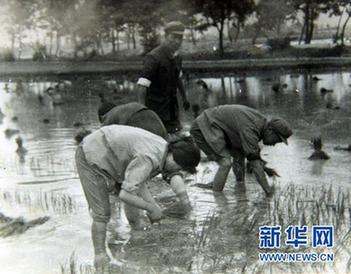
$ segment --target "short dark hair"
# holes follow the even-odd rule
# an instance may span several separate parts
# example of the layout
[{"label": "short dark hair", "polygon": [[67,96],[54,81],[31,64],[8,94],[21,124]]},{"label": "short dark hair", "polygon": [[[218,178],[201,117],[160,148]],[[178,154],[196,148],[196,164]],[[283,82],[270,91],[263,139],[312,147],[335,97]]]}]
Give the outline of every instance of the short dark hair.
[{"label": "short dark hair", "polygon": [[172,152],[174,161],[184,170],[187,171],[192,174],[196,173],[196,166],[199,164],[200,160],[200,150],[195,144],[192,138],[188,136],[169,142],[169,151]]}]

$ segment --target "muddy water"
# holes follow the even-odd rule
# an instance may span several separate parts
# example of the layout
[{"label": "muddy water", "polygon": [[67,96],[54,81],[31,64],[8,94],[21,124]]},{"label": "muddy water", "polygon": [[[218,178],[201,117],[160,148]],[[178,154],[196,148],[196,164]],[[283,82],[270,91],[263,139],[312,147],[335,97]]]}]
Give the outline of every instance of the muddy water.
[{"label": "muddy water", "polygon": [[[3,115],[0,114],[0,212],[12,218],[23,217],[26,222],[48,215],[49,220],[24,232],[0,239],[0,253],[1,273],[51,273],[60,271],[60,265],[66,264],[74,251],[79,264],[90,264],[93,256],[90,234],[90,218],[74,165],[75,136],[82,127],[93,129],[98,127],[96,112],[100,101],[98,94],[103,91],[105,98],[120,102],[131,101],[135,94],[132,82],[118,79],[90,80],[86,77],[72,80],[58,79],[3,79],[0,83],[0,107]],[[301,71],[290,74],[278,73],[264,73],[248,76],[242,75],[190,76],[186,84],[193,110],[201,111],[208,107],[226,103],[240,103],[256,108],[268,116],[279,116],[288,120],[294,128],[294,136],[289,139],[289,146],[279,144],[274,147],[262,147],[263,158],[282,175],[275,183],[283,188],[293,184],[298,190],[305,187],[321,189],[325,185],[349,191],[351,178],[350,165],[351,153],[332,150],[337,145],[347,145],[351,143],[349,135],[351,127],[351,72],[314,73]],[[211,181],[216,169],[215,163],[201,163],[198,174],[188,179],[189,192],[194,210],[185,220],[166,219],[162,225],[137,234],[134,239],[123,216],[123,210],[115,213],[122,216],[122,221],[112,220],[110,241],[114,243],[112,250],[121,262],[133,262],[141,272],[146,265],[152,265],[159,272],[166,272],[171,266],[182,273],[186,269],[195,272],[224,270],[217,257],[213,259],[214,249],[222,255],[230,253],[231,262],[235,262],[237,267],[228,268],[234,271],[256,271],[252,265],[257,257],[258,236],[256,230],[246,231],[247,220],[254,220],[256,215],[267,216],[267,204],[274,202],[265,199],[261,189],[249,175],[245,192],[235,188],[234,175],[230,174],[224,193],[215,195],[210,191],[195,187],[194,183],[205,183]],[[182,249],[184,239],[196,242],[204,227],[222,230],[221,236],[208,234],[210,238],[215,236],[221,247],[207,245],[209,251]],[[311,136],[322,133],[324,149],[332,159],[324,163],[307,161],[312,151],[309,141]],[[43,92],[47,87],[56,85],[57,81],[65,103],[56,107]],[[191,260],[183,260],[180,254],[178,263],[170,260],[169,252],[189,251]],[[185,129],[189,127],[195,113],[183,111],[181,116]],[[159,200],[173,196],[167,186],[162,186],[162,192],[153,190]],[[27,153],[17,153],[16,139],[20,135]],[[200,78],[208,85],[205,89],[196,82]],[[196,235],[190,239],[185,236],[177,236],[181,230],[186,235]],[[211,223],[212,218],[217,218],[218,227]],[[174,250],[170,249],[170,240],[174,240]],[[333,91],[320,93],[322,88]],[[84,126],[73,126],[78,122]],[[322,79],[316,82],[313,77]],[[207,255],[212,259],[204,260]],[[131,267],[131,274],[136,271]],[[163,238],[154,237],[161,234]],[[265,221],[261,218],[257,223]]]}]

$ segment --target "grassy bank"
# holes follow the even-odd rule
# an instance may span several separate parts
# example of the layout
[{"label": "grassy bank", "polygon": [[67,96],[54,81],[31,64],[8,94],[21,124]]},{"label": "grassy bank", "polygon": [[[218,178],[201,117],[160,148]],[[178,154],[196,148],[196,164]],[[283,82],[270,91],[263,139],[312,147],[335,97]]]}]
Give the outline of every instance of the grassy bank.
[{"label": "grassy bank", "polygon": [[[224,49],[224,54],[220,56],[215,42],[199,43],[195,45],[194,44],[184,43],[179,52],[184,60],[196,61],[211,60],[263,59],[272,58],[294,58],[307,57],[314,58],[351,56],[351,47],[347,46],[341,47],[341,46],[326,44],[303,45],[289,46],[279,46],[279,45],[271,47],[254,45],[246,41],[242,41],[235,43],[226,45]],[[109,53],[105,55],[88,54],[88,55],[75,58],[62,57],[54,60],[71,61],[138,61],[142,61],[144,54],[141,48],[137,49],[123,49],[115,53]]]},{"label": "grassy bank", "polygon": [[[233,45],[227,46],[224,54],[221,58],[217,52],[210,44],[205,47],[201,46],[197,48],[194,45],[182,48],[181,54],[184,60],[183,65],[185,71],[193,73],[224,71],[239,72],[247,72],[259,70],[273,70],[282,68],[287,69],[319,68],[324,67],[330,68],[351,67],[351,48],[336,46],[331,47],[326,45],[300,46],[274,49],[264,48],[259,48],[253,45],[239,44],[236,48]],[[90,56],[75,58],[46,59],[41,61],[23,60],[8,62],[0,62],[0,76],[33,75],[63,75],[86,74],[96,74],[135,73],[141,71],[143,56],[140,51],[125,50],[115,54],[110,54],[102,56]]]},{"label": "grassy bank", "polygon": [[[46,61],[42,62],[26,61],[6,62],[0,63],[0,77],[3,79],[12,78],[16,76],[48,76],[53,75],[60,76],[75,77],[78,75],[89,75],[89,77],[105,75],[117,75],[136,74],[142,70],[142,61],[113,61],[91,60],[89,61]],[[188,73],[204,73],[225,72],[244,73],[248,75],[252,72],[266,70],[270,70],[283,69],[287,70],[302,69],[319,69],[346,68],[351,67],[351,57],[327,57],[319,58],[302,57],[298,58],[281,58],[237,59],[215,60],[185,60],[183,63],[183,70]]]}]

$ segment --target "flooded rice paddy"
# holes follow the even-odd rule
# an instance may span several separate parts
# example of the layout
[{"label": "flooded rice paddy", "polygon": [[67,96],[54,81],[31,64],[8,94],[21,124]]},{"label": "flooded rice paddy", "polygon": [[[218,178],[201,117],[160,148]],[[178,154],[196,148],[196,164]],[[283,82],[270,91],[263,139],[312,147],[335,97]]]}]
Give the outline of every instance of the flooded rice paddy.
[{"label": "flooded rice paddy", "polygon": [[[269,182],[278,188],[273,198],[267,199],[251,174],[247,176],[246,189],[238,188],[235,184],[234,174],[230,173],[224,192],[218,193],[196,187],[195,184],[211,182],[216,170],[216,163],[202,161],[196,175],[187,179],[188,189],[193,208],[192,212],[183,219],[165,218],[160,225],[154,225],[142,231],[130,231],[121,206],[111,197],[115,210],[109,226],[108,240],[115,263],[112,273],[351,273],[351,241],[349,232],[351,225],[351,189],[350,152],[334,150],[337,145],[346,146],[351,143],[351,73],[347,71],[323,72],[298,71],[291,73],[274,73],[264,72],[254,75],[189,75],[186,80],[186,86],[192,106],[190,112],[182,111],[181,116],[185,131],[189,128],[193,117],[207,107],[228,103],[244,104],[256,108],[268,116],[279,116],[289,121],[294,129],[294,134],[289,140],[289,146],[280,143],[274,147],[262,147],[262,155],[269,165],[277,170],[281,177]],[[79,77],[45,78],[41,77],[1,79],[0,84],[0,253],[1,273],[92,273],[93,248],[90,238],[90,217],[74,164],[75,135],[84,128],[92,130],[99,127],[97,112],[101,97],[120,103],[129,102],[135,98],[134,77]],[[290,225],[333,225],[335,234],[334,249],[312,249],[310,245],[296,249],[282,245],[278,252],[333,252],[335,256],[334,263],[260,263],[257,255],[265,250],[259,249],[259,227],[264,225],[280,225],[284,229]],[[175,198],[168,186],[156,178],[150,185],[153,193],[163,207],[167,207]],[[319,134],[323,137],[323,149],[331,158],[327,161],[312,161],[306,160],[313,152],[309,139]],[[65,104],[55,105],[44,94],[44,89],[57,84]],[[19,149],[16,141],[20,135],[23,141],[23,149]]]}]

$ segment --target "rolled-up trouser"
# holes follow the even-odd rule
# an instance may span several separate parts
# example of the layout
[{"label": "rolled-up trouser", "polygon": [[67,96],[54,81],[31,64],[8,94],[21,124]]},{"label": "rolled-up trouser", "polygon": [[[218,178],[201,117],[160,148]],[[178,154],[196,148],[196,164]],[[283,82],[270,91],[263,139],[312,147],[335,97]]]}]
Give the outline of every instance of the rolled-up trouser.
[{"label": "rolled-up trouser", "polygon": [[110,219],[111,213],[109,198],[109,193],[115,190],[118,194],[120,190],[120,184],[116,183],[112,178],[109,178],[107,174],[94,165],[90,165],[86,160],[82,146],[78,146],[75,156],[76,163],[77,169],[81,183],[93,220],[99,222],[103,222],[107,223]]},{"label": "rolled-up trouser", "polygon": [[167,130],[166,130],[165,126],[162,121],[157,114],[153,111],[149,109],[144,109],[140,111],[139,111],[132,115],[127,124],[131,126],[137,127],[148,131],[157,135],[167,140],[168,138]]},{"label": "rolled-up trouser", "polygon": [[237,150],[233,149],[232,148],[231,153],[233,159],[232,164],[232,169],[238,182],[245,182],[245,158],[244,154]]}]

